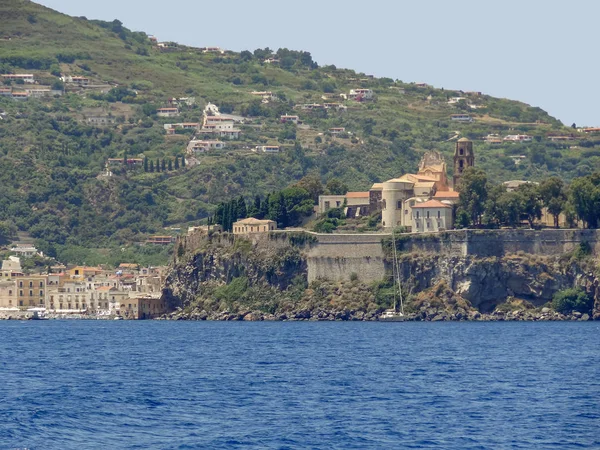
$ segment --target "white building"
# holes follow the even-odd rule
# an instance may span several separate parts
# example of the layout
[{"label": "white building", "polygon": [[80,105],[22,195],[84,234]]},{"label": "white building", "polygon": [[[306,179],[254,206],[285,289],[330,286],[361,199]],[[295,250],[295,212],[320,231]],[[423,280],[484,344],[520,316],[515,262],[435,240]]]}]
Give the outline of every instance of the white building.
[{"label": "white building", "polygon": [[351,89],[349,95],[348,93],[348,98],[355,100],[373,100],[373,90],[371,89]]},{"label": "white building", "polygon": [[256,146],[254,150],[254,152],[261,153],[279,153],[280,149],[280,147],[278,146],[266,145],[262,145],[260,146]]},{"label": "white building", "polygon": [[447,230],[453,228],[452,207],[449,205],[433,199],[425,202],[415,204],[412,208],[412,232],[435,232]]},{"label": "white building", "polygon": [[187,152],[191,154],[194,153],[202,153],[207,152],[211,150],[221,150],[225,148],[225,143],[221,141],[215,140],[191,140],[187,147]]}]

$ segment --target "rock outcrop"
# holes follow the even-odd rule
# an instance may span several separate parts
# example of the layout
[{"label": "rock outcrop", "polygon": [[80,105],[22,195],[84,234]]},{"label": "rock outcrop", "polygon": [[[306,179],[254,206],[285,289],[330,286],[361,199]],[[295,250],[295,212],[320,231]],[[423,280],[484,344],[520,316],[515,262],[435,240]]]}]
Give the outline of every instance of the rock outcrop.
[{"label": "rock outcrop", "polygon": [[[391,260],[386,260],[381,283],[362,284],[357,277],[348,281],[332,281],[321,279],[307,283],[308,263],[307,254],[311,242],[293,235],[276,234],[250,238],[234,237],[225,233],[205,238],[178,258],[167,279],[164,294],[173,312],[166,318],[204,320],[378,320],[383,312],[392,306],[394,290],[391,285]],[[578,320],[600,319],[600,287],[593,260],[578,260],[565,255],[560,257],[531,255],[520,252],[499,257],[482,257],[419,253],[403,253],[399,257],[405,311],[404,320]],[[549,303],[556,292],[580,285],[595,301],[594,309],[588,313],[563,315],[550,310]]]}]

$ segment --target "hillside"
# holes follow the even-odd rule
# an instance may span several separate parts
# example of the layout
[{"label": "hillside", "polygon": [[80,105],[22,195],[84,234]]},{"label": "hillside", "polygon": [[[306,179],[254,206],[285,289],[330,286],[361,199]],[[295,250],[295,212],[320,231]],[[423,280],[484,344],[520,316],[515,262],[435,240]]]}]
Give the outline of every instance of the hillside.
[{"label": "hillside", "polygon": [[[5,79],[3,88],[10,94],[0,96],[0,149],[3,154],[0,176],[4,194],[0,199],[0,219],[31,235],[48,254],[80,262],[103,262],[109,249],[130,247],[141,253],[165,257],[165,251],[135,246],[149,235],[170,233],[164,228],[194,225],[212,213],[218,203],[241,195],[249,199],[284,187],[311,173],[324,181],[337,177],[354,190],[367,190],[371,184],[415,169],[423,151],[437,149],[450,158],[455,138],[465,136],[476,141],[477,163],[496,181],[525,178],[539,181],[554,173],[566,179],[591,173],[600,161],[600,141],[561,124],[542,110],[519,102],[371,76],[332,66],[319,67],[308,52],[261,49],[239,53],[204,50],[173,43],[159,43],[142,32],[127,31],[118,20],[106,22],[70,17],[25,0],[0,0],[2,31],[0,50],[0,74],[34,74],[36,88],[65,89],[64,94],[21,100],[11,97],[31,86],[24,82]],[[221,112],[244,117],[238,138],[226,142],[226,148],[186,157],[185,168],[180,162],[194,131],[177,129],[173,135],[166,135],[165,123],[200,123],[207,103],[215,104]],[[141,158],[166,167],[160,173],[116,164],[108,173],[105,167],[108,158]],[[531,142],[488,144],[482,140],[490,134],[531,136]],[[195,102],[178,101],[180,116],[173,118],[158,117],[157,108],[176,105],[168,99],[195,98]],[[281,153],[269,155],[250,152],[257,145],[280,145]],[[374,99],[348,99],[351,89],[371,89]],[[298,115],[302,126],[281,123],[280,115]],[[451,114],[468,113],[474,121],[462,123],[451,120]],[[60,76],[87,78],[88,85],[60,81]],[[341,135],[331,135],[329,128],[345,128]],[[255,96],[252,91],[269,91],[273,95]],[[327,109],[305,105],[339,104]],[[563,141],[550,140],[555,136],[569,137]],[[198,139],[211,137],[196,131]]]}]

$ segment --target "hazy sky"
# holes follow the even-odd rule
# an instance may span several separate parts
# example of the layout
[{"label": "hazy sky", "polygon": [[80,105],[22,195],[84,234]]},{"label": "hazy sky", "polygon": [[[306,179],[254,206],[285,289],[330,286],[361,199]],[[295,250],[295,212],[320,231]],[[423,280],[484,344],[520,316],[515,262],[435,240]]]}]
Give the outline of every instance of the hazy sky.
[{"label": "hazy sky", "polygon": [[332,0],[277,1],[273,0],[231,0],[227,1],[179,0],[111,0],[93,1],[71,0],[39,0],[42,4],[71,15],[108,20],[119,19],[130,29],[156,35],[162,41],[168,40],[194,46],[217,46],[234,51],[284,47],[309,51],[320,65],[330,64],[371,74],[407,81],[426,82],[436,87],[482,91],[487,94],[519,100],[544,109],[568,125],[600,125],[600,90],[597,85],[600,0],[501,0],[426,0],[412,1],[374,0],[367,2]]}]

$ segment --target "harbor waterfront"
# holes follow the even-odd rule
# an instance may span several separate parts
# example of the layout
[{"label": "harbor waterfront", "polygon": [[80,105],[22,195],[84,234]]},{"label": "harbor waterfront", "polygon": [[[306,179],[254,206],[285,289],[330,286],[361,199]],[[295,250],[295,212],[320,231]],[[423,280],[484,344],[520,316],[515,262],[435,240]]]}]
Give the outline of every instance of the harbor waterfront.
[{"label": "harbor waterfront", "polygon": [[600,405],[596,399],[600,384],[600,326],[598,322],[516,323],[309,323],[246,323],[139,321],[0,321],[0,398],[0,448],[78,449],[83,448],[426,448],[455,449],[600,448]]}]

